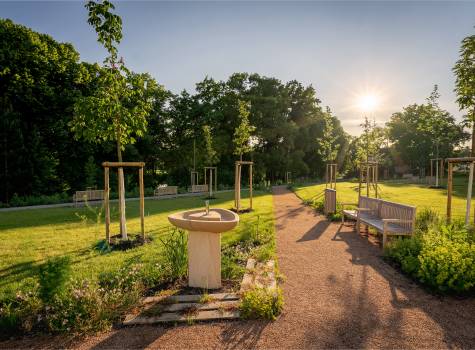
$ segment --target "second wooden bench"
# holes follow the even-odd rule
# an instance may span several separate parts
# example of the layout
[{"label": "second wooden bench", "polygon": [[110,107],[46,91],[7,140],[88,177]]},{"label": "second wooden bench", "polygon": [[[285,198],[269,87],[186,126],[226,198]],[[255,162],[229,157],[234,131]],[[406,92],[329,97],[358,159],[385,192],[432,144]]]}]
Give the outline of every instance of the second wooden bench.
[{"label": "second wooden bench", "polygon": [[352,210],[343,208],[350,203],[342,203],[342,223],[344,223],[345,216],[356,221],[356,230],[359,234],[361,224],[372,227],[378,232],[383,235],[383,249],[386,245],[388,236],[397,236],[412,235],[415,227],[416,207],[375,198],[360,196],[357,208]]}]

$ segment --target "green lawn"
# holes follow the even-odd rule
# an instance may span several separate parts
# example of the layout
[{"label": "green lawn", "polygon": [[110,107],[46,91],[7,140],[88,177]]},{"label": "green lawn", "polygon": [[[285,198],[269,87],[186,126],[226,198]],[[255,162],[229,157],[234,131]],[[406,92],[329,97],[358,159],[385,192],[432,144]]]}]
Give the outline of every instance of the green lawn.
[{"label": "green lawn", "polygon": [[[378,185],[380,198],[387,200],[416,206],[419,210],[423,208],[430,208],[435,210],[445,217],[446,213],[447,197],[447,189],[430,189],[427,185],[389,182],[383,182]],[[465,177],[456,177],[454,183],[452,203],[452,218],[465,218],[466,194],[466,182]],[[337,182],[337,202],[356,203],[358,195],[358,182]],[[296,193],[302,200],[321,199],[325,184],[307,186],[298,186],[294,189]],[[475,200],[472,203],[472,209],[475,205]],[[474,189],[474,199],[475,199],[475,188]],[[363,190],[363,194],[367,193]]]},{"label": "green lawn", "polygon": [[[160,261],[162,246],[159,237],[168,233],[172,226],[168,223],[167,215],[173,212],[193,208],[204,207],[204,199],[200,196],[165,200],[145,200],[145,230],[147,235],[153,238],[152,243],[133,249],[102,254],[94,247],[106,235],[102,216],[97,224],[97,213],[101,208],[54,208],[0,213],[0,301],[8,294],[13,293],[30,278],[35,278],[39,265],[49,257],[71,255],[72,261],[73,277],[95,278],[100,272],[114,269],[130,262],[143,262]],[[274,230],[272,197],[269,193],[255,192],[254,212],[240,215],[241,222],[235,229],[223,235],[222,244],[231,243],[239,239],[242,234],[255,226],[259,216],[259,227],[263,230],[267,229]],[[127,224],[129,233],[140,233],[140,227],[138,201],[131,201],[127,204]],[[233,204],[233,192],[218,193],[217,199],[210,201],[210,207],[232,208]],[[111,207],[112,222],[111,233],[118,233],[118,214],[116,205]]]}]

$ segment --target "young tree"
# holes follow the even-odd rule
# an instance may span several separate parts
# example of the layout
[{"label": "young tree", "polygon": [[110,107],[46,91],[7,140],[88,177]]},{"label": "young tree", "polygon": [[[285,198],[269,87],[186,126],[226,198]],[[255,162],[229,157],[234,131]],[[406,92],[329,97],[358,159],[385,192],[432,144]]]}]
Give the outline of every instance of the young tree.
[{"label": "young tree", "polygon": [[[122,58],[119,61],[117,47],[122,38],[122,22],[119,16],[111,12],[115,7],[110,1],[89,1],[85,6],[88,10],[88,23],[93,26],[98,36],[98,40],[104,47],[108,53],[98,75],[98,88],[91,96],[81,97],[77,100],[74,110],[74,117],[70,125],[77,138],[96,143],[115,141],[118,161],[122,163],[122,152],[125,145],[134,143],[137,137],[142,136],[146,130],[148,116],[153,106],[153,97],[157,86],[155,81],[147,74],[136,74],[127,69]],[[127,239],[127,233],[125,217],[125,192],[123,168],[118,168],[120,225],[120,231],[123,239]]]},{"label": "young tree", "polygon": [[335,134],[334,130],[333,119],[330,108],[327,105],[326,110],[323,116],[324,125],[323,130],[322,136],[317,138],[317,143],[318,147],[317,152],[325,163],[334,162],[336,159],[340,145],[336,143],[339,136]]},{"label": "young tree", "polygon": [[371,122],[368,117],[365,116],[365,121],[360,125],[363,129],[363,132],[359,138],[359,142],[357,142],[357,157],[359,162],[378,161],[381,159],[381,147],[384,143],[385,139],[385,134],[384,129],[376,125],[375,121]]},{"label": "young tree", "polygon": [[213,146],[213,141],[211,131],[211,129],[209,125],[204,125],[203,128],[203,135],[205,146],[205,150],[204,157],[206,165],[207,165],[211,166],[217,163],[218,159],[217,153],[214,149]]},{"label": "young tree", "polygon": [[475,35],[471,35],[463,39],[462,42],[460,52],[460,57],[453,69],[456,76],[456,84],[455,91],[457,95],[457,101],[461,110],[467,110],[468,114],[465,119],[466,125],[472,127],[472,151],[471,149],[472,156],[475,156],[475,78]]},{"label": "young tree", "polygon": [[239,113],[240,123],[235,130],[234,135],[233,142],[235,146],[234,154],[239,156],[241,161],[242,161],[243,154],[248,153],[253,149],[250,143],[250,138],[252,133],[256,128],[250,124],[249,119],[250,111],[247,103],[243,101],[239,100],[238,102],[239,106]]}]

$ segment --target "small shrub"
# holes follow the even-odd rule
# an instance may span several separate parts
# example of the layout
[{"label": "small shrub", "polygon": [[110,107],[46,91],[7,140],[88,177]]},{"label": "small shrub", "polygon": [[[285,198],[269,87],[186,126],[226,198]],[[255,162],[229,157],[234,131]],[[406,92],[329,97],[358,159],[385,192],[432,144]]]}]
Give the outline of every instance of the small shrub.
[{"label": "small shrub", "polygon": [[161,242],[162,242],[164,247],[163,254],[165,260],[164,263],[170,278],[174,279],[179,278],[186,276],[187,272],[188,257],[187,250],[187,237],[184,231],[176,229],[173,229],[170,233],[170,235],[164,239],[160,238]]},{"label": "small shrub", "polygon": [[3,300],[0,304],[0,338],[3,336],[15,335],[21,332],[30,332],[41,319],[38,315],[42,307],[42,302],[38,295],[38,287],[37,285],[27,292],[19,291],[17,292],[15,297],[9,300]]},{"label": "small shrub", "polygon": [[[123,289],[127,284],[118,283],[121,288],[104,288],[95,283],[85,280],[73,283],[68,293],[55,297],[51,304],[46,307],[46,322],[49,330],[55,332],[68,332],[72,331],[80,333],[87,333],[101,331],[110,328],[113,322],[117,321],[124,313],[138,302],[141,291],[140,284],[132,285],[128,289]],[[116,279],[113,283],[117,283]]]},{"label": "small shrub", "polygon": [[39,294],[42,300],[46,302],[52,299],[56,295],[64,291],[66,283],[70,276],[71,271],[70,264],[70,256],[65,256],[63,257],[57,257],[48,259],[39,269]]},{"label": "small shrub", "polygon": [[439,214],[435,210],[428,208],[423,208],[422,210],[418,212],[416,219],[415,226],[416,230],[420,232],[427,232],[430,228],[435,227],[437,227],[442,221]]},{"label": "small shrub", "polygon": [[415,236],[409,239],[399,238],[392,242],[388,247],[386,251],[386,256],[388,257],[401,267],[404,272],[411,276],[416,277],[420,267],[420,265],[418,257],[422,248],[422,244],[420,236]]},{"label": "small shrub", "polygon": [[249,254],[248,249],[242,246],[241,242],[237,242],[237,243],[223,247],[222,250],[221,264],[222,270],[222,276],[226,279],[234,280],[238,281],[243,277],[245,270],[245,265]]},{"label": "small shrub", "polygon": [[469,242],[469,234],[466,230],[462,230],[453,225],[442,225],[438,231],[431,231],[423,236],[423,247],[419,256],[420,267],[418,275],[422,282],[426,284],[432,288],[442,292],[466,292],[475,287],[475,246]]},{"label": "small shrub", "polygon": [[325,212],[324,211],[324,201],[322,200],[316,200],[312,202],[311,206],[317,211],[321,213]]},{"label": "small shrub", "polygon": [[[475,290],[475,245],[473,241],[473,233],[465,228],[463,223],[457,222],[450,224],[433,224],[431,220],[424,220],[425,223],[429,223],[427,232],[418,234],[408,239],[399,239],[391,243],[386,251],[386,255],[394,262],[399,265],[404,272],[416,279],[433,290],[444,293],[466,293]],[[433,217],[432,215],[425,215],[424,218]]]},{"label": "small shrub", "polygon": [[283,297],[280,289],[255,288],[244,293],[240,306],[240,309],[242,317],[248,319],[262,319],[275,320],[277,316],[281,313],[283,306]]}]

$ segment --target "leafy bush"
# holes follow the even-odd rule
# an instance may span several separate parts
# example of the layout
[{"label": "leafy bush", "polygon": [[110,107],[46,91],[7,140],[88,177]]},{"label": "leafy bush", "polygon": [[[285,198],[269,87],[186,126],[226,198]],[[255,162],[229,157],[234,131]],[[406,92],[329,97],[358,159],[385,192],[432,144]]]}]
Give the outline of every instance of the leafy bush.
[{"label": "leafy bush", "polygon": [[419,256],[420,252],[422,248],[422,242],[420,236],[415,236],[410,239],[404,239],[400,238],[390,244],[386,250],[386,254],[389,258],[398,263],[398,264],[404,272],[413,277],[416,277],[420,267]]},{"label": "leafy bush", "polygon": [[423,232],[427,232],[430,228],[435,227],[436,227],[441,224],[442,221],[440,215],[434,210],[430,208],[423,208],[422,210],[418,212],[416,219],[415,226],[417,231]]},{"label": "leafy bush", "polygon": [[63,257],[56,257],[48,259],[39,269],[39,295],[44,302],[51,300],[56,295],[64,291],[66,283],[70,276],[71,269],[70,266],[70,256],[65,256]]},{"label": "leafy bush", "polygon": [[[45,308],[46,312],[45,319],[49,330],[55,332],[67,332],[72,331],[81,333],[96,332],[110,328],[113,322],[118,321],[125,312],[138,303],[143,289],[141,283],[136,283],[138,280],[138,270],[126,271],[124,268],[111,275],[103,275],[101,279],[98,283],[85,280],[79,281],[72,284],[68,294],[64,294],[55,298],[52,303]],[[113,279],[108,280],[109,276]]]},{"label": "leafy bush", "polygon": [[244,267],[245,261],[239,252],[235,250],[231,248],[232,249],[224,249],[222,253],[221,265],[222,271],[222,277],[226,279],[239,281],[242,277],[244,275],[245,269]]},{"label": "leafy bush", "polygon": [[418,275],[422,282],[433,288],[443,292],[453,291],[458,292],[465,292],[475,287],[475,245],[471,242],[471,234],[466,230],[455,225],[442,225],[438,231],[429,231],[423,238],[423,247],[419,256],[420,268]]},{"label": "leafy bush", "polygon": [[14,298],[5,300],[0,303],[0,336],[7,336],[17,334],[18,331],[25,332],[30,332],[38,321],[38,315],[42,307],[42,302],[38,295],[38,285],[34,285],[28,292],[20,291],[17,292]]},{"label": "leafy bush", "polygon": [[[0,302],[0,324],[1,334],[13,334],[17,335],[21,332],[28,332],[35,328],[56,332],[90,333],[107,329],[127,311],[136,305],[145,289],[158,282],[160,273],[163,280],[163,272],[157,264],[134,264],[100,274],[97,281],[85,280],[77,281],[67,280],[61,283],[60,292],[50,287],[53,281],[61,280],[68,274],[63,274],[62,264],[55,259],[54,263],[45,264],[45,275],[41,278],[43,285],[39,283],[28,287],[28,292],[18,292],[15,297]],[[40,296],[47,291],[47,297]]]},{"label": "leafy bush", "polygon": [[[432,289],[444,293],[465,293],[475,290],[475,247],[473,233],[466,229],[463,223],[444,224],[434,225],[426,232],[422,232],[408,239],[400,239],[392,242],[386,251],[387,256],[398,265],[406,273]],[[430,220],[425,220],[424,226]],[[426,214],[426,218],[431,216]]]},{"label": "leafy bush", "polygon": [[11,199],[9,203],[9,207],[16,207],[36,205],[53,204],[63,203],[67,202],[71,202],[72,198],[69,194],[65,193],[61,193],[50,195],[46,195],[32,196],[34,195],[20,197],[15,193]]},{"label": "leafy bush", "polygon": [[324,211],[324,201],[322,200],[316,200],[312,202],[311,206],[317,211],[321,213],[325,212]]},{"label": "leafy bush", "polygon": [[173,279],[183,277],[187,275],[188,254],[187,251],[187,236],[183,230],[173,229],[167,237],[163,239],[161,237],[160,239],[164,247],[163,252],[165,261],[164,261],[169,277]]},{"label": "leafy bush", "polygon": [[248,319],[264,319],[275,320],[277,316],[281,313],[283,306],[283,297],[280,289],[255,288],[244,293],[240,306],[240,309],[242,317]]}]

